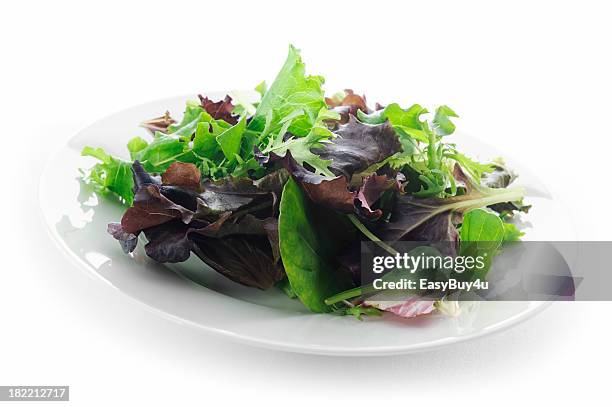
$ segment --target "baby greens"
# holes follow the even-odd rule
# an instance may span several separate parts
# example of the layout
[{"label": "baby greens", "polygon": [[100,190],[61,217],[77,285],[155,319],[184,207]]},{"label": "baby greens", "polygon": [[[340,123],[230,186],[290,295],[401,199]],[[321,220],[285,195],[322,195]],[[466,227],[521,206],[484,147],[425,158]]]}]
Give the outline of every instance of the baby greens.
[{"label": "baby greens", "polygon": [[[84,147],[82,154],[99,160],[83,177],[100,193],[113,193],[128,207],[120,222],[110,224],[108,231],[127,253],[136,249],[140,235],[146,236],[145,253],[161,263],[183,262],[193,253],[210,267],[237,283],[261,289],[276,287],[299,300],[313,312],[331,312],[343,307],[343,313],[358,316],[380,314],[380,309],[406,317],[435,310],[432,302],[412,298],[404,303],[388,306],[364,297],[369,291],[360,286],[359,248],[361,240],[372,240],[388,251],[391,243],[404,240],[456,242],[458,251],[488,250],[491,259],[503,242],[518,240],[522,232],[507,220],[530,207],[523,204],[523,188],[509,186],[515,177],[502,162],[482,163],[468,157],[449,140],[455,132],[457,113],[445,104],[431,111],[416,103],[404,109],[398,102],[370,109],[365,98],[349,89],[325,98],[322,76],[308,75],[298,49],[290,46],[287,58],[270,87],[264,81],[255,88],[262,98],[254,104],[240,93],[215,101],[200,95],[198,101],[187,101],[181,120],[172,119],[169,112],[140,124],[150,133],[149,139],[137,135],[126,143],[129,160],[111,156],[101,148]],[[473,245],[485,240],[493,243],[489,246]]]}]

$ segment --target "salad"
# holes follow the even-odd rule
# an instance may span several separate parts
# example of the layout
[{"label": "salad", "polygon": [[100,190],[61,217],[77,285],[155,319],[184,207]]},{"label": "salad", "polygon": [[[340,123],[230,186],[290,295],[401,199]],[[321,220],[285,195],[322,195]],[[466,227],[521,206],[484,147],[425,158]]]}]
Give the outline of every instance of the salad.
[{"label": "salad", "polygon": [[390,312],[407,318],[453,307],[447,299],[431,300],[415,297],[393,302],[372,300],[361,287],[360,242],[368,240],[387,248],[387,242],[412,241],[452,241],[455,254],[462,252],[462,242],[484,240],[501,242],[518,240],[523,233],[511,222],[516,213],[529,210],[523,201],[524,189],[510,185],[516,177],[500,159],[482,164],[457,149],[452,140],[457,114],[445,104],[430,112],[417,103],[406,108],[397,103],[369,106],[365,97],[348,90],[325,97],[322,76],[307,75],[299,51],[290,45],[288,57],[270,87],[264,81],[255,88],[261,99],[252,104],[238,94],[216,101],[200,95],[198,101],[188,101],[180,121],[167,113],[140,124],[152,134],[148,140],[138,136],[128,141],[129,161],[109,155],[101,148],[85,147],[81,153],[100,161],[84,173],[84,180],[100,193],[112,195],[127,207],[119,222],[108,224],[108,231],[128,254],[136,249],[139,239],[145,240],[144,250],[151,259],[161,263],[179,263],[195,255],[217,272],[239,284],[263,290],[281,290],[314,312],[339,312],[359,317]]}]

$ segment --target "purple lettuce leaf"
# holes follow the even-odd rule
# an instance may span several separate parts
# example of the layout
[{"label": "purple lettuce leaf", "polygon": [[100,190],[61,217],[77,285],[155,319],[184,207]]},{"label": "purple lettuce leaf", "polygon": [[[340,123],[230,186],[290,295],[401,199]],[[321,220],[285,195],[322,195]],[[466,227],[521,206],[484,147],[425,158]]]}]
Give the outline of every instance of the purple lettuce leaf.
[{"label": "purple lettuce leaf", "polygon": [[137,189],[133,206],[127,209],[120,223],[110,223],[107,230],[118,241],[126,253],[135,250],[139,234],[143,232],[148,242],[144,247],[147,255],[159,263],[174,263],[186,261],[193,252],[212,268],[238,283],[263,289],[270,288],[285,276],[280,258],[277,221],[274,207],[288,175],[284,169],[256,181],[248,179],[228,179],[223,182],[213,183],[207,181],[201,182],[196,174],[197,169],[194,165],[180,164],[171,166],[161,177],[163,184],[157,178],[147,173],[136,161],[133,166],[134,181]]}]

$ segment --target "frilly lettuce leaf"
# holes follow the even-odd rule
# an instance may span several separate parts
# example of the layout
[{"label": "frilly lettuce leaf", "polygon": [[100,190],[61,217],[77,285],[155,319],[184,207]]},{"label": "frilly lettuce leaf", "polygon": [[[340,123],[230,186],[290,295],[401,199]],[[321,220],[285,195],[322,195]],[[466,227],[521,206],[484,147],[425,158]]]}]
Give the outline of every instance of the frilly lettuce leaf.
[{"label": "frilly lettuce leaf", "polygon": [[[294,160],[301,166],[308,164],[313,170],[315,174],[326,176],[334,176],[328,166],[333,162],[329,159],[323,159],[311,150],[323,147],[323,143],[327,143],[334,135],[326,126],[324,120],[339,119],[338,114],[328,110],[324,106],[318,113],[314,122],[308,134],[303,137],[293,137],[285,138],[295,119],[300,117],[300,111],[296,111],[282,121],[283,126],[277,133],[270,136],[266,147],[261,154],[274,154],[279,157],[285,157],[289,151]],[[268,128],[272,126],[267,125]]]},{"label": "frilly lettuce leaf", "polygon": [[102,161],[92,167],[89,173],[85,178],[86,182],[92,184],[98,192],[106,193],[107,192],[113,192],[123,200],[128,205],[132,205],[133,201],[133,182],[131,164],[108,154],[101,148],[84,147],[82,151],[82,156],[90,156]]},{"label": "frilly lettuce leaf", "polygon": [[267,117],[272,113],[272,122],[268,124],[273,132],[283,126],[282,120],[298,110],[301,114],[294,119],[287,130],[295,136],[305,136],[309,134],[321,109],[326,107],[322,86],[324,79],[320,76],[305,75],[305,65],[302,61],[299,50],[290,45],[287,59],[270,88],[265,92],[253,118],[249,124],[248,129],[261,132],[266,126]]},{"label": "frilly lettuce leaf", "polygon": [[443,136],[449,135],[454,132],[456,127],[450,118],[453,117],[459,117],[452,109],[445,105],[437,107],[433,121],[435,131],[438,135]]}]

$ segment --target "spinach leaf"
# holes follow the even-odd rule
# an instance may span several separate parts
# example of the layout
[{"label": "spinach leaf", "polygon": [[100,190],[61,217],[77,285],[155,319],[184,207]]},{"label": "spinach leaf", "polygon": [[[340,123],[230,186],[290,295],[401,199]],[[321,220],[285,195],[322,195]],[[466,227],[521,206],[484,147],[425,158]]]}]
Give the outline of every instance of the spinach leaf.
[{"label": "spinach leaf", "polygon": [[475,209],[465,213],[461,229],[460,236],[461,241],[486,242],[500,242],[503,240],[505,233],[503,223],[499,217],[492,212],[482,209]]},{"label": "spinach leaf", "polygon": [[325,299],[338,292],[342,291],[351,285],[349,277],[340,273],[334,266],[333,261],[336,255],[342,247],[342,243],[351,233],[346,232],[347,228],[333,211],[322,210],[308,201],[295,181],[291,179],[285,185],[280,203],[279,234],[281,256],[286,273],[293,290],[300,300],[311,310],[315,312],[328,312],[332,310],[330,306],[325,304]]},{"label": "spinach leaf", "polygon": [[465,256],[470,256],[475,258],[481,256],[484,260],[484,267],[480,269],[473,268],[464,275],[470,277],[470,279],[484,278],[490,269],[493,259],[499,251],[504,239],[506,232],[503,221],[496,214],[491,211],[479,208],[468,211],[464,216],[460,232],[460,255]]}]

